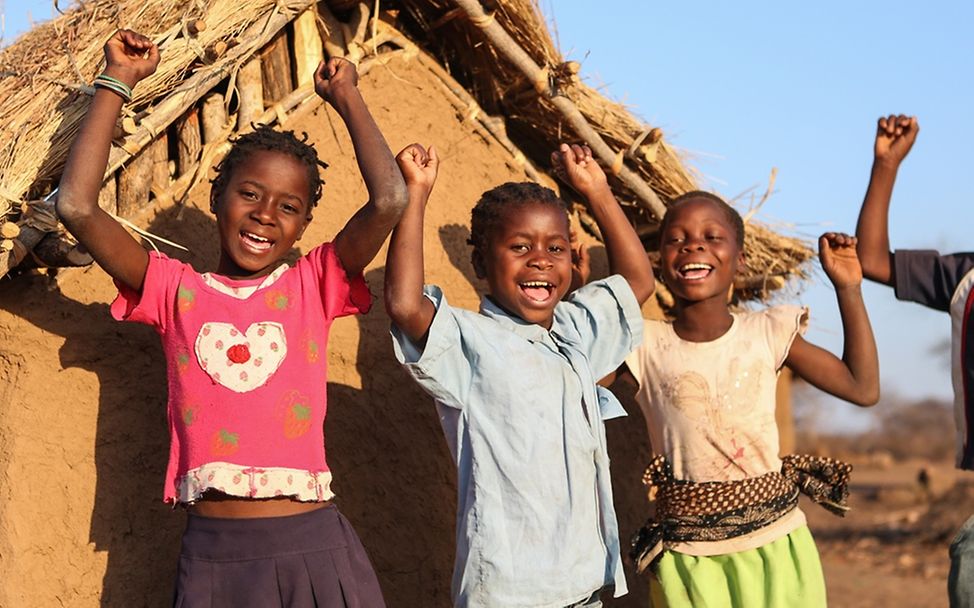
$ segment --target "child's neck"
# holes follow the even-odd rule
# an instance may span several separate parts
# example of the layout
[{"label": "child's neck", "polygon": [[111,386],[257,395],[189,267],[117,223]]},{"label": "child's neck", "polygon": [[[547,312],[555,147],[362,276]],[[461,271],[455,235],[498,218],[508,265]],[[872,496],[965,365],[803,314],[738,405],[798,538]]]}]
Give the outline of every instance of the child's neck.
[{"label": "child's neck", "polygon": [[222,254],[214,274],[225,277],[232,280],[245,280],[261,278],[268,275],[279,267],[283,262],[283,260],[278,260],[259,270],[255,271],[242,268],[233,262],[231,258],[225,254]]},{"label": "child's neck", "polygon": [[676,316],[673,323],[674,330],[681,339],[692,342],[707,342],[715,340],[725,334],[732,327],[733,319],[726,302],[712,299],[696,302],[677,302]]}]

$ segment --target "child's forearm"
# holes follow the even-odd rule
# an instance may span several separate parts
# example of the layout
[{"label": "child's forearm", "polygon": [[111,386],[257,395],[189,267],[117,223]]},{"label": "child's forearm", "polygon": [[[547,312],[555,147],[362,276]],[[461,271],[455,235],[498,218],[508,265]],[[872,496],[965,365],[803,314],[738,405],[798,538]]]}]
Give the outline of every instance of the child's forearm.
[{"label": "child's forearm", "polygon": [[878,354],[874,336],[865,306],[860,285],[835,288],[843,328],[844,346],[842,359],[848,369],[851,379],[849,390],[850,394],[841,396],[857,404],[866,406],[875,404],[878,400],[880,391]]},{"label": "child's forearm", "polygon": [[372,261],[390,232],[398,221],[407,203],[407,194],[402,175],[388,146],[367,108],[357,88],[350,88],[342,94],[337,94],[330,100],[347,126],[354,148],[358,164],[369,194],[369,200],[351,219],[335,240],[336,252],[349,276],[357,275]]},{"label": "child's forearm", "polygon": [[[59,186],[56,208],[59,217],[69,231],[90,253],[95,260],[109,275],[133,289],[140,291],[148,263],[148,255],[142,247],[115,219],[100,208],[97,202],[108,160],[116,122],[122,105],[122,99],[114,92],[98,88],[70,150]],[[122,73],[106,71],[107,74],[134,86]]]},{"label": "child's forearm", "polygon": [[602,234],[608,258],[610,272],[624,277],[630,285],[637,300],[641,304],[646,301],[655,289],[655,281],[651,264],[642,243],[610,189],[606,186],[588,196],[588,206]]},{"label": "child's forearm", "polygon": [[370,197],[370,204],[374,206],[377,212],[389,216],[393,226],[407,205],[407,192],[400,170],[388,145],[357,88],[351,88],[343,95],[338,96],[331,102],[346,124],[353,144],[358,165]]},{"label": "child's forearm", "polygon": [[390,239],[385,275],[384,297],[387,311],[392,321],[414,342],[423,344],[434,314],[434,307],[423,293],[424,273],[423,230],[426,200],[429,192],[418,188],[409,188],[409,203]]},{"label": "child's forearm", "polygon": [[97,87],[94,96],[69,152],[59,186],[57,201],[57,211],[68,230],[73,232],[73,226],[87,216],[99,209],[97,199],[107,165],[116,122],[119,116],[123,101],[119,94]]},{"label": "child's forearm", "polygon": [[874,281],[893,285],[893,266],[888,234],[888,220],[890,203],[898,167],[897,163],[885,162],[877,159],[873,164],[870,180],[860,213],[856,230],[857,242],[857,253],[861,263],[864,277]]}]

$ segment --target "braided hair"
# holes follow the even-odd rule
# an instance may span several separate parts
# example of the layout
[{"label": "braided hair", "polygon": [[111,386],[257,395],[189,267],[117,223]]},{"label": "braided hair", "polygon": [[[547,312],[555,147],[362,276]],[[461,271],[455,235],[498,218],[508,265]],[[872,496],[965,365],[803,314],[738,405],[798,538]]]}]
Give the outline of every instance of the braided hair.
[{"label": "braided hair", "polygon": [[539,203],[549,205],[568,216],[568,209],[566,204],[553,190],[532,182],[508,182],[483,193],[471,212],[471,236],[468,242],[477,251],[483,252],[487,249],[492,232],[500,223],[506,210],[516,207]]},{"label": "braided hair", "polygon": [[665,231],[669,218],[674,208],[681,204],[691,200],[702,199],[707,200],[715,204],[725,215],[730,225],[734,230],[736,243],[742,250],[744,246],[745,228],[743,220],[739,212],[717,195],[705,191],[695,190],[683,194],[672,200],[669,205],[660,224],[659,233],[661,234]]},{"label": "braided hair", "polygon": [[320,199],[324,183],[319,174],[319,166],[323,169],[328,167],[327,163],[320,160],[314,147],[307,143],[308,137],[307,133],[303,133],[300,139],[291,131],[278,131],[268,126],[259,126],[253,131],[234,139],[232,148],[215,168],[216,175],[211,181],[211,209],[224,193],[232,175],[239,165],[248,159],[252,153],[259,151],[271,151],[280,152],[293,157],[306,167],[309,186],[309,211],[315,207]]}]

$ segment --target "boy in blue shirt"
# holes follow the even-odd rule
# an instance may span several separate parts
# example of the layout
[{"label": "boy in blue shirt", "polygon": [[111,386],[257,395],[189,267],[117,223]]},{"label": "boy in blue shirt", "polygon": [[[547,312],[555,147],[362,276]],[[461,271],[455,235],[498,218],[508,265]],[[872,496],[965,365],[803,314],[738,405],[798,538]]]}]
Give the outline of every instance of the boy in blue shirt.
[{"label": "boy in blue shirt", "polygon": [[576,290],[566,298],[573,276],[567,207],[551,190],[532,183],[508,183],[486,192],[473,210],[471,227],[472,261],[478,276],[486,279],[489,289],[478,313],[450,306],[438,287],[423,287],[423,210],[436,177],[437,153],[413,144],[397,157],[409,190],[409,205],[391,239],[386,269],[385,302],[392,321],[397,358],[436,401],[443,428],[458,468],[457,552],[452,588],[455,606],[532,607],[601,606],[601,590],[613,588],[615,597],[627,592],[620,557],[620,544],[613,505],[603,419],[617,415],[621,408],[609,393],[597,390],[596,381],[616,368],[641,339],[641,305],[655,289],[652,270],[644,248],[608,186],[605,175],[586,147],[562,145],[551,157],[562,178],[586,199],[603,235],[611,269],[619,274]]}]

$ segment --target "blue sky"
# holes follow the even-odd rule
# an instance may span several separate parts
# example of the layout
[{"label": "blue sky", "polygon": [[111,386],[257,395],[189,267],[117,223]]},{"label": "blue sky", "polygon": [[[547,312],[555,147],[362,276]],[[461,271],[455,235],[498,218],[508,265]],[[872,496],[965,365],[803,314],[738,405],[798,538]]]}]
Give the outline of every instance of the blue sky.
[{"label": "blue sky", "polygon": [[[779,169],[774,194],[757,217],[779,229],[811,239],[827,229],[853,231],[868,177],[875,120],[881,114],[900,112],[918,115],[921,126],[920,138],[899,174],[891,216],[891,241],[895,247],[935,248],[944,251],[974,250],[974,191],[969,143],[974,143],[974,38],[968,28],[974,21],[974,3],[929,1],[925,3],[823,0],[815,3],[743,2],[677,2],[542,0],[542,9],[556,20],[557,40],[568,57],[582,62],[582,76],[652,125],[663,127],[668,142],[689,153],[689,162],[703,174],[702,185],[731,197],[752,187],[763,192],[771,167]],[[946,315],[894,300],[888,288],[868,286],[865,292],[880,351],[884,392],[914,398],[951,396],[949,364],[945,349],[950,327]],[[812,308],[810,340],[838,352],[841,348],[841,329],[832,290],[820,270],[797,298]],[[35,21],[51,17],[50,0],[1,0],[7,42],[28,27],[28,12]],[[867,419],[854,416],[850,407],[840,408],[836,426],[859,426]]]}]

